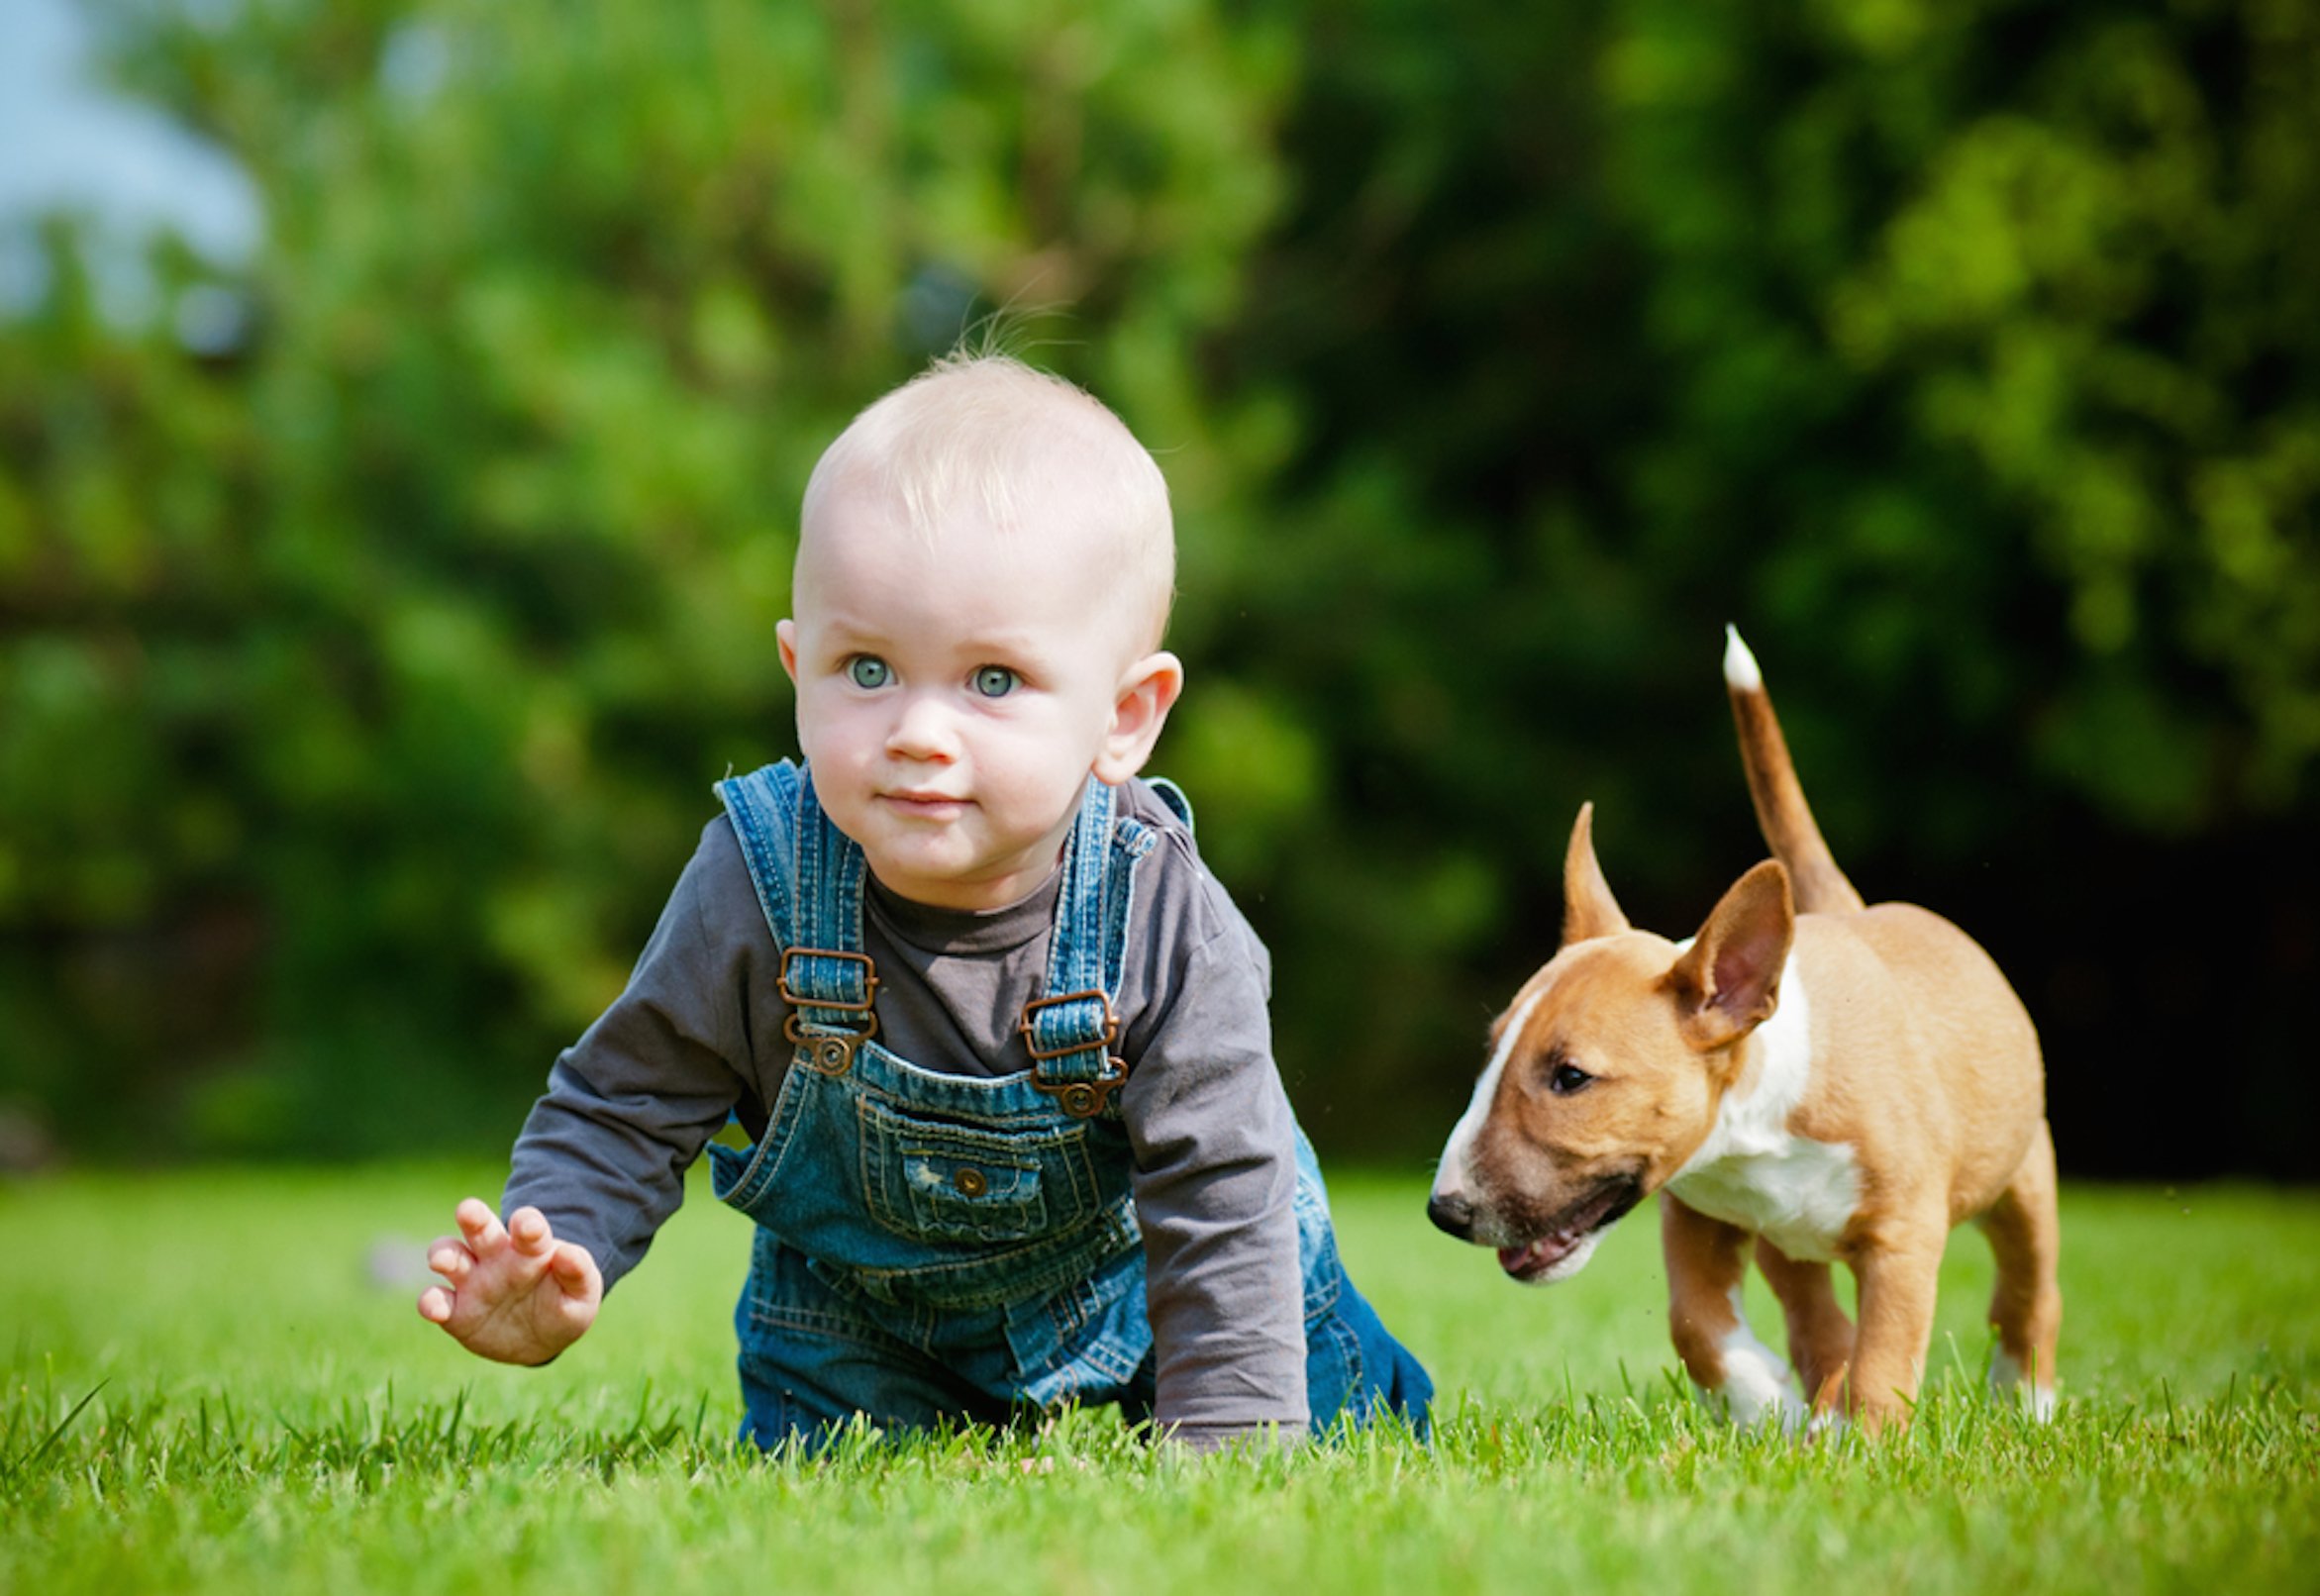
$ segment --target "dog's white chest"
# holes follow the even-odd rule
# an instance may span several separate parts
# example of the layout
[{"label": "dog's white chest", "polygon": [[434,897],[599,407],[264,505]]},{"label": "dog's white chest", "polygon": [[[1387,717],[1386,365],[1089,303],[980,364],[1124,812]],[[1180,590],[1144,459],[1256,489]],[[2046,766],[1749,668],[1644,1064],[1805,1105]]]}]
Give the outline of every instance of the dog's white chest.
[{"label": "dog's white chest", "polygon": [[1786,1124],[1809,1083],[1811,1054],[1809,1005],[1794,961],[1783,970],[1779,1008],[1759,1031],[1759,1073],[1746,1095],[1728,1094],[1707,1140],[1667,1183],[1667,1189],[1695,1211],[1763,1236],[1793,1260],[1831,1260],[1845,1230],[1859,1208],[1861,1180],[1854,1148],[1792,1135]]},{"label": "dog's white chest", "polygon": [[1730,1155],[1671,1179],[1667,1188],[1694,1210],[1764,1237],[1792,1260],[1833,1260],[1839,1241],[1859,1206],[1860,1177],[1851,1148],[1792,1137],[1788,1147],[1757,1153]]}]

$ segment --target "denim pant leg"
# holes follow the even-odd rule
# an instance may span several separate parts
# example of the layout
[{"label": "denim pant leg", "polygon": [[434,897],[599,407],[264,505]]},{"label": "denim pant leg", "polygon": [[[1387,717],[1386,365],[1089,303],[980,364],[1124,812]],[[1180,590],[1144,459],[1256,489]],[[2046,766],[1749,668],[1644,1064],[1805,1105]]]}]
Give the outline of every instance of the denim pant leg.
[{"label": "denim pant leg", "polygon": [[1350,1413],[1358,1427],[1383,1412],[1401,1416],[1420,1440],[1428,1439],[1434,1384],[1419,1360],[1388,1332],[1375,1312],[1349,1279],[1345,1278],[1331,1317],[1332,1343],[1326,1351],[1317,1345],[1309,1327],[1309,1382],[1316,1357],[1337,1357],[1350,1341],[1354,1359],[1354,1377],[1346,1382],[1346,1397],[1337,1409],[1325,1415],[1316,1401],[1313,1422],[1317,1430],[1335,1421],[1340,1413]]},{"label": "denim pant leg", "polygon": [[756,1237],[753,1268],[736,1312],[740,1377],[745,1407],[741,1439],[768,1451],[793,1439],[815,1451],[857,1414],[888,1428],[930,1429],[945,1421],[1004,1422],[1009,1408],[958,1377],[922,1348],[890,1332],[813,1274],[803,1256],[760,1228]]},{"label": "denim pant leg", "polygon": [[[1039,1412],[1067,1401],[1088,1405],[1117,1405],[1125,1422],[1135,1424],[1154,1417],[1155,1361],[1148,1319],[1142,1254],[1130,1252],[1093,1276],[1042,1302],[1009,1311],[1008,1353],[1017,1359],[1009,1392],[1020,1411]],[[1305,1272],[1309,1420],[1318,1435],[1346,1414],[1359,1426],[1383,1411],[1401,1415],[1423,1439],[1433,1384],[1418,1360],[1396,1342],[1345,1273],[1325,1222],[1317,1231],[1301,1212],[1300,1234],[1315,1240]],[[988,1353],[962,1348],[961,1369],[972,1369]],[[1316,1186],[1304,1201],[1320,1200]]]},{"label": "denim pant leg", "polygon": [[1313,1151],[1300,1131],[1297,1144],[1298,1181],[1296,1200],[1304,1280],[1310,1423],[1318,1436],[1346,1415],[1358,1427],[1385,1411],[1401,1416],[1421,1440],[1428,1436],[1433,1381],[1418,1360],[1394,1338],[1347,1275],[1337,1246],[1326,1193]]}]

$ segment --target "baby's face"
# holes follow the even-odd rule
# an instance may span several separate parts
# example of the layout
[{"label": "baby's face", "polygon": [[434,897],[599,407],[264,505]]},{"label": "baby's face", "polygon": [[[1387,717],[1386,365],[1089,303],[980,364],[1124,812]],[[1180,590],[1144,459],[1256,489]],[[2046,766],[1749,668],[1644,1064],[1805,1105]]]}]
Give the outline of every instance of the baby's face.
[{"label": "baby's face", "polygon": [[1003,906],[1029,894],[1055,869],[1091,771],[1119,780],[1128,772],[1101,769],[1128,685],[1140,663],[1085,537],[1039,516],[1004,536],[974,513],[948,520],[931,543],[910,529],[899,506],[850,484],[827,495],[798,563],[793,618],[778,629],[783,662],[796,684],[800,738],[821,803],[841,830],[863,847],[872,873],[891,890],[920,903],[970,910]]}]

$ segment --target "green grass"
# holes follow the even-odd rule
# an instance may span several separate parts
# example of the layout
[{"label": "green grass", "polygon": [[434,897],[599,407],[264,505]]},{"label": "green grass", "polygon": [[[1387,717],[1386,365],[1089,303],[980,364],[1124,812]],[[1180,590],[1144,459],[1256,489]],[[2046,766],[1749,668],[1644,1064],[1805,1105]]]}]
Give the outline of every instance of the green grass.
[{"label": "green grass", "polygon": [[61,1177],[0,1192],[0,1592],[290,1589],[493,1591],[977,1590],[1771,1590],[2054,1591],[2320,1590],[2320,1195],[2239,1189],[2066,1191],[2063,1414],[2043,1429],[1979,1395],[1989,1264],[1979,1238],[1961,1232],[1950,1252],[1932,1374],[1916,1425],[1900,1440],[1794,1443],[1706,1420],[1673,1378],[1652,1216],[1623,1225],[1576,1281],[1535,1292],[1505,1283],[1488,1257],[1429,1232],[1417,1179],[1338,1176],[1335,1196],[1355,1276],[1442,1381],[1436,1445],[1384,1433],[1287,1455],[1197,1460],[1147,1451],[1106,1414],[1080,1414],[1033,1433],[845,1446],[817,1463],[739,1455],[728,1311],[743,1266],[747,1227],[698,1192],[585,1341],[550,1370],[510,1371],[470,1360],[411,1311],[412,1288],[374,1283],[372,1247],[400,1237],[410,1257],[466,1190],[496,1190],[493,1170],[440,1169]]}]

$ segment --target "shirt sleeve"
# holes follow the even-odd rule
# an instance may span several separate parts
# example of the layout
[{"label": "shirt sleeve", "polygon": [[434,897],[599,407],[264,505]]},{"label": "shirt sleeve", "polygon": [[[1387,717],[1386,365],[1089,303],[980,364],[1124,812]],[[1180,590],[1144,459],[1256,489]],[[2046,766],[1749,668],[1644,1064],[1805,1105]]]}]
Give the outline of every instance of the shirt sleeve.
[{"label": "shirt sleeve", "polygon": [[1134,1190],[1148,1263],[1148,1307],[1158,1358],[1156,1420],[1198,1448],[1228,1444],[1265,1429],[1301,1439],[1308,1423],[1302,1280],[1295,1210],[1294,1121],[1271,1052],[1261,948],[1221,890],[1192,862],[1198,886],[1188,914],[1162,917],[1192,943],[1166,980],[1159,1015],[1136,1055],[1122,1101],[1136,1161]]},{"label": "shirt sleeve", "polygon": [[705,929],[719,918],[706,907],[719,888],[719,845],[731,852],[730,832],[722,819],[713,822],[675,888],[621,996],[557,1060],[515,1145],[502,1214],[530,1204],[544,1212],[556,1236],[587,1248],[609,1287],[642,1259],[655,1233],[682,1203],[684,1172],[723,1124],[746,1087],[734,1061],[748,1057],[748,945]]}]

